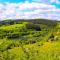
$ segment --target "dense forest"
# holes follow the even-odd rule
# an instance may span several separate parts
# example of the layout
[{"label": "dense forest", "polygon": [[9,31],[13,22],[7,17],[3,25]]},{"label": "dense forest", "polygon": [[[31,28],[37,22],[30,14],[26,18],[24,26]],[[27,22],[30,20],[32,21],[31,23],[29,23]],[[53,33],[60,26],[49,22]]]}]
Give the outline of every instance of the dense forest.
[{"label": "dense forest", "polygon": [[53,20],[43,19],[35,19],[23,20],[25,19],[21,20],[23,19],[19,20],[21,19],[13,20],[11,19],[10,21],[9,19],[7,20],[0,21],[0,60],[60,60],[60,21]]}]

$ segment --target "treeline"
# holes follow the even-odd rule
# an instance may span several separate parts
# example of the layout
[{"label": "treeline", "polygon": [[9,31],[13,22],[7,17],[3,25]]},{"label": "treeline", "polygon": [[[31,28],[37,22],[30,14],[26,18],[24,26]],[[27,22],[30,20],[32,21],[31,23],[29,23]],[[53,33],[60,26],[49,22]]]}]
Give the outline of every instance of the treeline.
[{"label": "treeline", "polygon": [[13,19],[10,19],[6,20],[0,21],[0,26],[4,25],[8,25],[19,24],[23,22],[31,22],[35,24],[44,24],[50,26],[56,26],[57,22],[56,20],[52,20],[44,19],[26,19],[28,20],[21,19],[11,20]]}]

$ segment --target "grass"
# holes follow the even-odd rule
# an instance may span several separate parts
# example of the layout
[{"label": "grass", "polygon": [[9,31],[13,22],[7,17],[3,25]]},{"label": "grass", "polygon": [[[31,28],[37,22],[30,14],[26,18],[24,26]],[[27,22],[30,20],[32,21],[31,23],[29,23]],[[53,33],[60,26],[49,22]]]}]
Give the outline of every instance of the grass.
[{"label": "grass", "polygon": [[[60,60],[60,43],[59,42],[45,42],[45,43],[43,43],[43,45],[39,46],[39,44],[42,44],[39,42],[39,44],[38,43],[35,43],[35,44],[24,45],[23,48],[22,47],[15,47],[7,51],[10,53],[8,55],[10,55],[12,57],[11,55],[13,55],[14,57],[13,60]],[[24,48],[24,50],[23,49]],[[12,54],[10,55],[10,54]]]},{"label": "grass", "polygon": [[[2,25],[0,28],[0,60],[60,60],[60,23],[56,23],[58,24],[53,28],[55,29],[52,29],[51,25],[49,29],[49,26],[48,26],[44,24],[39,25],[41,24],[35,24],[31,25],[30,22],[24,22],[22,23],[16,24],[16,23],[12,25]],[[37,30],[36,26],[39,26],[37,27],[41,29],[42,30]],[[29,27],[26,26],[27,24],[28,26]],[[29,25],[30,23],[30,27]]]}]

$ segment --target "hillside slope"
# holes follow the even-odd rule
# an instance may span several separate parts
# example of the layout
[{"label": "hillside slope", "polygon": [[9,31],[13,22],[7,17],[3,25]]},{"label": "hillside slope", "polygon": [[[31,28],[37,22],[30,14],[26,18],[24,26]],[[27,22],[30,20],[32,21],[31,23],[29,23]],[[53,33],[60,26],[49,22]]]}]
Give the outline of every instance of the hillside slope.
[{"label": "hillside slope", "polygon": [[41,19],[40,20],[38,19],[34,20],[9,20],[1,21],[0,24],[0,60],[60,60],[60,22],[56,21],[47,20]]}]

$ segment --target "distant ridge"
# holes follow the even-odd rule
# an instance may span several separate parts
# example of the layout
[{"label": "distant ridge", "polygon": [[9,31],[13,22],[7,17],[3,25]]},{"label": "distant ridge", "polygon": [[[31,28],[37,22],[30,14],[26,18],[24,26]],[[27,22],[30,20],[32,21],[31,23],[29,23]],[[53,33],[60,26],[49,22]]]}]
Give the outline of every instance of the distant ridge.
[{"label": "distant ridge", "polygon": [[[43,24],[52,25],[56,25],[58,21],[56,20],[44,19],[8,19],[6,20],[0,21],[0,25],[11,25],[15,23],[18,23],[19,25],[19,22],[24,22],[22,21],[27,22],[31,22],[37,24]],[[60,21],[59,20],[59,22],[60,22]]]}]

